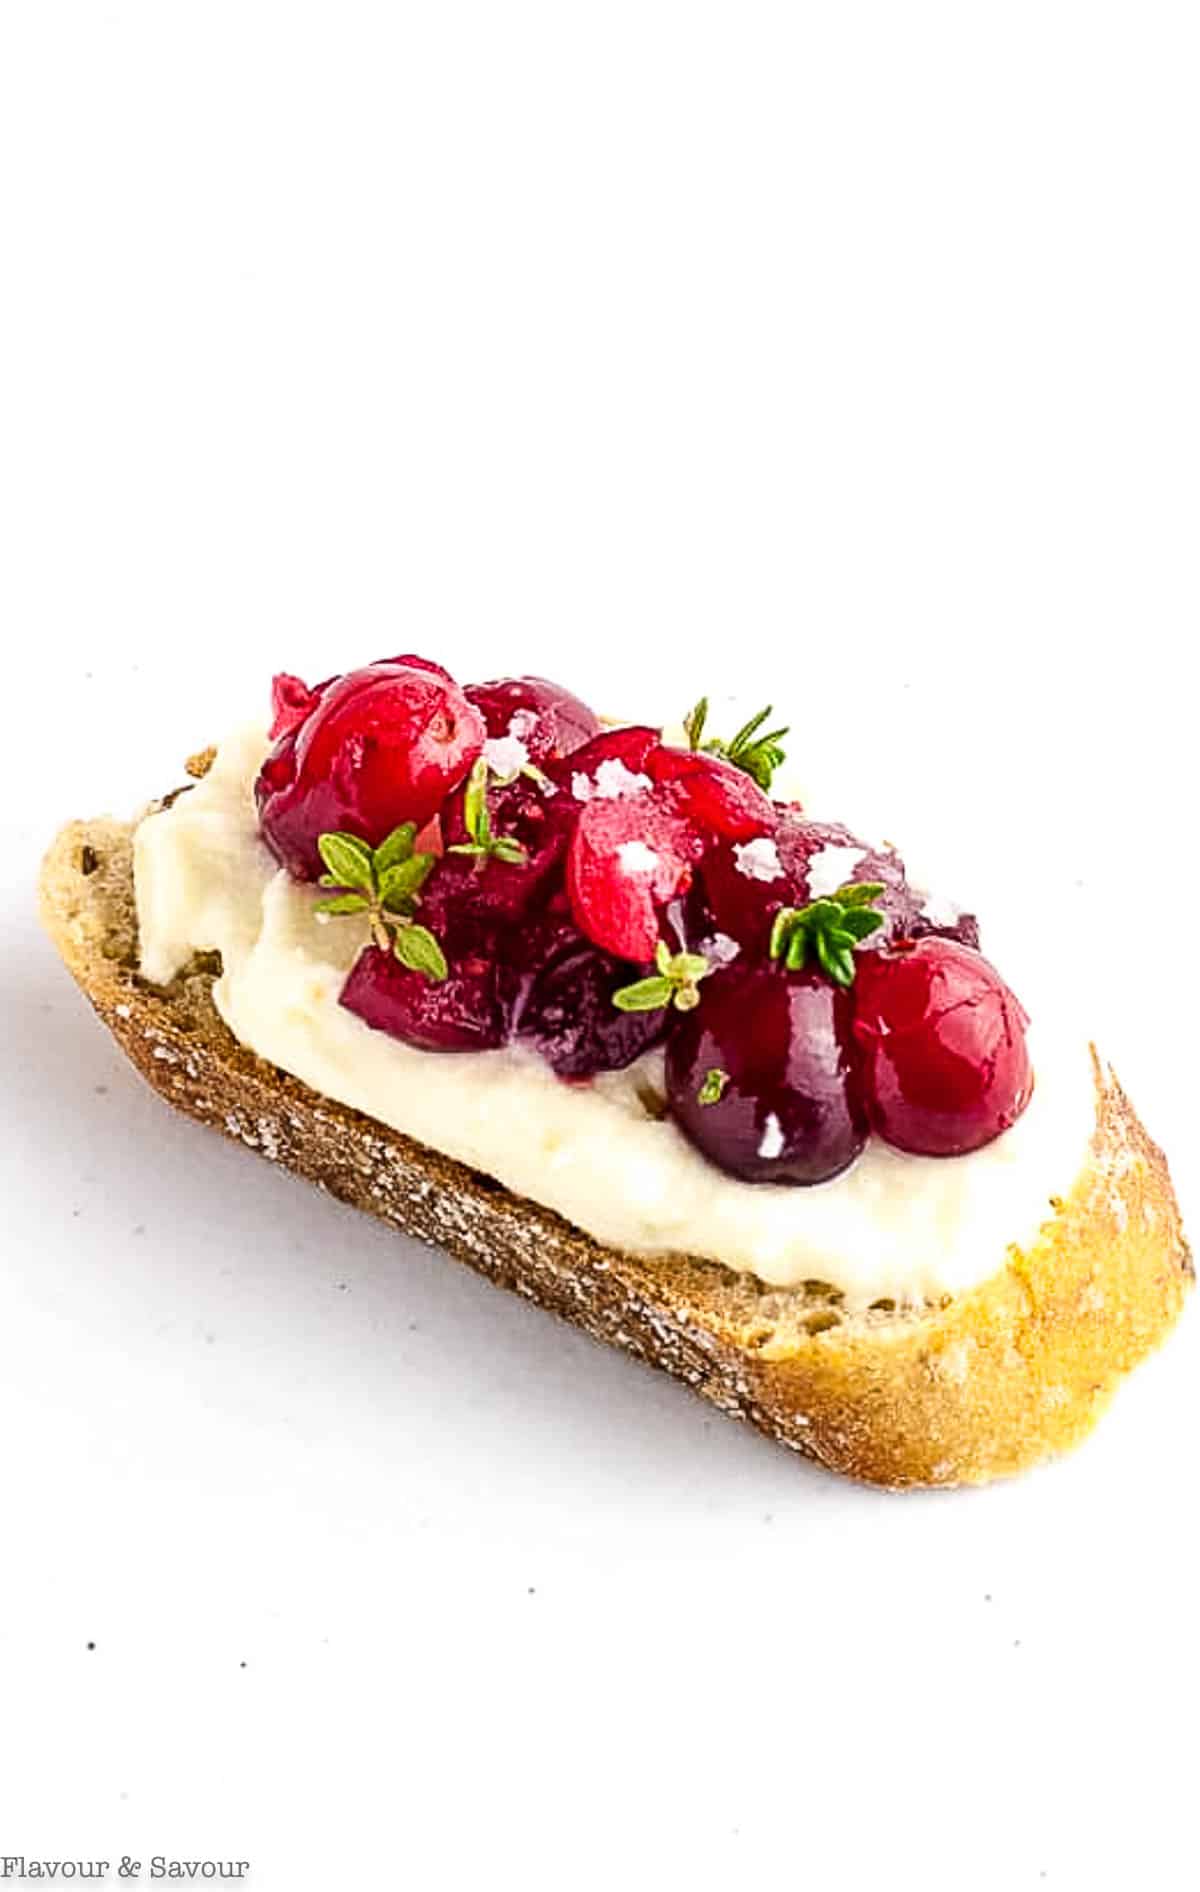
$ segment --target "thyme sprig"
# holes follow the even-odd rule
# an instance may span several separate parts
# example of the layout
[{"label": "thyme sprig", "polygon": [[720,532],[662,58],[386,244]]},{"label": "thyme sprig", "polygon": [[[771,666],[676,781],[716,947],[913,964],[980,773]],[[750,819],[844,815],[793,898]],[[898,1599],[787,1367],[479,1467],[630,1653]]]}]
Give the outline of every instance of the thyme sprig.
[{"label": "thyme sprig", "polygon": [[437,859],[433,853],[414,853],[416,823],[408,822],[394,829],[376,849],[360,837],[344,831],[329,831],[318,838],[318,848],[327,872],[321,877],[320,886],[340,890],[316,904],[315,912],[332,916],[367,913],[373,942],[381,951],[392,953],[402,965],[440,983],[449,975],[444,952],[435,935],[412,918],[423,886]]},{"label": "thyme sprig", "polygon": [[812,958],[835,984],[849,988],[855,977],[854,949],[884,924],[885,916],[869,904],[885,891],[883,883],[864,882],[843,884],[833,896],[816,900],[803,908],[783,908],[776,914],[769,943],[770,958],[782,961],[789,971],[800,970]]}]

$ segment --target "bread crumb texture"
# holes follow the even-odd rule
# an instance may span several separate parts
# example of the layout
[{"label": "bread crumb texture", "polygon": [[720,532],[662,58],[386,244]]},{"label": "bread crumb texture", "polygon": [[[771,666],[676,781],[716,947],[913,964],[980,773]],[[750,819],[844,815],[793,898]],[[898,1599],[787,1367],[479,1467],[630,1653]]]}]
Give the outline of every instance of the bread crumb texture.
[{"label": "bread crumb texture", "polygon": [[1051,1203],[1036,1243],[997,1252],[997,1271],[979,1287],[937,1306],[902,1314],[885,1302],[851,1319],[831,1286],[815,1279],[801,1289],[772,1290],[747,1275],[685,1256],[642,1258],[605,1248],[551,1212],[509,1193],[500,1184],[317,1094],[242,1048],[223,1025],[211,998],[218,964],[202,955],[166,989],[151,987],[139,978],[130,826],[97,819],[69,824],[53,842],[42,871],[43,920],[70,971],[133,1063],[166,1101],[345,1201],[447,1252],[493,1280],[674,1375],[724,1411],[833,1471],[891,1488],[976,1484],[1010,1474],[1072,1445],[1090,1429],[1122,1376],[1163,1339],[1181,1309],[1194,1273],[1165,1159],[1147,1135],[1113,1073],[1095,1058],[1097,1120],[1086,1167]]}]

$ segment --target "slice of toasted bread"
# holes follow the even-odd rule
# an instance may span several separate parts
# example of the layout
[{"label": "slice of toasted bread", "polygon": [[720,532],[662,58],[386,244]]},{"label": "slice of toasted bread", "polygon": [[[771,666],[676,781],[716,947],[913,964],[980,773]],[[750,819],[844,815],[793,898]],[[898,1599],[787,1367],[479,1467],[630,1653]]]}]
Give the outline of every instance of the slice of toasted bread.
[{"label": "slice of toasted bread", "polygon": [[44,920],[72,974],[133,1063],[167,1101],[345,1200],[449,1252],[491,1278],[684,1380],[717,1406],[833,1470],[889,1487],[943,1486],[1002,1477],[1072,1444],[1089,1430],[1120,1378],[1162,1339],[1181,1309],[1193,1272],[1167,1167],[1112,1073],[1095,1060],[1097,1117],[1088,1163],[1050,1205],[1037,1241],[1022,1251],[996,1230],[997,1272],[973,1291],[920,1312],[898,1313],[882,1306],[849,1318],[834,1290],[819,1282],[782,1292],[722,1266],[685,1257],[641,1258],[605,1248],[555,1215],[495,1182],[308,1089],[236,1043],[212,1003],[215,966],[200,959],[165,990],[148,986],[138,975],[130,826],[97,819],[68,825],[49,850],[40,883]]}]

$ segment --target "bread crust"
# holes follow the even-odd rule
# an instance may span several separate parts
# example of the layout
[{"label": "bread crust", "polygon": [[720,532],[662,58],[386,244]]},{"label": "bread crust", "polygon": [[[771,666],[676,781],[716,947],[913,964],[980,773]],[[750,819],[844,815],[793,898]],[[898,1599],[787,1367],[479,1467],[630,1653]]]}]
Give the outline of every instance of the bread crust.
[{"label": "bread crust", "polygon": [[166,1101],[358,1208],[452,1254],[484,1275],[684,1381],[716,1406],[818,1463],[856,1479],[896,1489],[987,1482],[1066,1449],[1090,1430],[1122,1376],[1164,1338],[1182,1308],[1194,1272],[1165,1158],[1146,1133],[1115,1076],[1094,1053],[1097,1114],[1088,1162],[1051,1206],[1036,1242],[997,1253],[997,1273],[971,1291],[917,1313],[844,1316],[836,1293],[818,1283],[783,1292],[715,1264],[686,1257],[642,1258],[606,1248],[558,1216],[483,1176],[315,1092],[237,1044],[211,1001],[212,971],[201,964],[162,990],[137,976],[130,826],[94,820],[71,823],[45,857],[40,890],[44,922],[75,979],[134,1065]]}]

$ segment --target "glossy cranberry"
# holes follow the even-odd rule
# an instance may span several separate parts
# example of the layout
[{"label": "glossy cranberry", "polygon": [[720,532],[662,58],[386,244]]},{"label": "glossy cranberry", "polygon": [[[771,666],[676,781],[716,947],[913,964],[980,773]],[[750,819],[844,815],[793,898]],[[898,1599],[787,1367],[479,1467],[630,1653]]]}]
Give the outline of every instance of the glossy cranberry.
[{"label": "glossy cranberry", "polygon": [[327,684],[311,687],[298,677],[287,673],[278,673],[273,677],[271,694],[272,716],[269,735],[272,742],[291,733],[299,727],[316,706]]},{"label": "glossy cranberry", "polygon": [[[744,843],[720,843],[707,853],[699,875],[714,926],[757,956],[765,956],[775,915],[783,906],[801,907],[814,898],[813,869],[816,863],[824,876],[815,883],[821,892],[830,892],[844,882],[880,882],[884,890],[872,903],[886,920],[878,936],[880,943],[934,933],[977,945],[979,931],[973,916],[964,913],[952,926],[939,926],[921,914],[922,896],[909,885],[903,861],[893,849],[870,846],[842,825],[811,821],[795,806],[776,807],[778,823],[773,835],[774,855]],[[847,849],[844,861],[825,850]],[[827,884],[830,867],[837,877],[833,886]]]},{"label": "glossy cranberry", "polygon": [[506,1015],[497,990],[495,951],[491,941],[482,936],[467,946],[453,940],[443,942],[450,970],[447,979],[438,983],[401,965],[392,954],[373,946],[365,949],[349,973],[340,996],[340,1003],[370,1026],[421,1050],[444,1052],[481,1051],[500,1047],[507,1039]]},{"label": "glossy cranberry", "polygon": [[861,954],[854,991],[854,1030],[863,1070],[864,1088],[873,1125],[888,1142],[913,1154],[958,1155],[990,1143],[1018,1118],[1032,1095],[1033,1079],[1025,1038],[1027,1015],[993,966],[977,952],[952,940],[927,938],[899,951]]},{"label": "glossy cranberry", "polygon": [[664,1038],[670,1021],[667,1012],[624,1012],[613,1004],[613,993],[639,976],[639,970],[594,946],[565,916],[548,913],[507,937],[501,946],[500,992],[510,1016],[513,1035],[535,1049],[561,1078],[581,1079],[626,1067]]},{"label": "glossy cranberry", "polygon": [[[864,1146],[869,1126],[854,1064],[851,995],[812,970],[790,975],[774,967],[734,965],[703,980],[699,1006],[678,1016],[667,1045],[667,1087],[671,1115],[691,1141],[717,1166],[747,1181],[805,1185],[823,1182],[847,1168]],[[724,1073],[724,1087],[717,1102],[700,1102],[706,1080],[711,1072]]]},{"label": "glossy cranberry", "polygon": [[570,842],[567,857],[567,885],[574,921],[591,941],[616,957],[638,963],[652,960],[661,931],[661,911],[687,887],[705,842],[697,827],[662,803],[657,794],[645,792],[622,798],[590,800],[583,805]]},{"label": "glossy cranberry", "polygon": [[774,805],[747,773],[722,758],[662,745],[649,753],[643,766],[654,783],[673,786],[675,806],[709,835],[742,842],[774,831],[778,818]]},{"label": "glossy cranberry", "polygon": [[[547,765],[546,772],[554,782],[582,802],[596,795],[612,798],[635,791],[638,785],[626,778],[644,776],[647,755],[660,744],[660,731],[652,727],[631,725],[602,731],[567,757]],[[605,771],[604,764],[620,766]]]},{"label": "glossy cranberry", "polygon": [[336,679],[325,688],[305,719],[282,735],[264,764],[255,788],[261,829],[270,850],[297,879],[314,879],[323,871],[316,843],[321,833],[342,828],[377,846],[395,826],[410,820],[422,826],[438,811],[447,794],[463,780],[481,750],[485,732],[481,714],[440,670],[428,664],[376,664]]},{"label": "glossy cranberry", "polygon": [[479,710],[486,722],[488,738],[517,737],[525,746],[531,761],[537,765],[567,756],[578,749],[601,730],[599,720],[587,705],[561,686],[540,677],[516,677],[467,686],[464,694]]},{"label": "glossy cranberry", "polygon": [[[426,895],[442,902],[449,913],[464,912],[506,923],[514,922],[544,903],[556,886],[561,885],[568,844],[581,807],[562,789],[551,792],[524,775],[509,783],[488,786],[488,807],[492,833],[519,842],[527,855],[523,863],[510,863],[493,856],[485,859],[446,852],[426,887]],[[464,812],[464,789],[459,788],[446,803],[441,820],[441,841],[446,849],[469,842]]]}]

